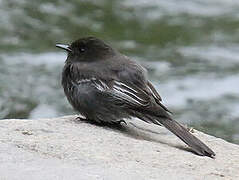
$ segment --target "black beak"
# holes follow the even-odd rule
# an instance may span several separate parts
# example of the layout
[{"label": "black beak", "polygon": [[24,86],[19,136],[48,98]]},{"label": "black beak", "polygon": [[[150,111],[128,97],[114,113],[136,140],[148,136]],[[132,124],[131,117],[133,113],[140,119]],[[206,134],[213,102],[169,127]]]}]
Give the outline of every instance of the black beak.
[{"label": "black beak", "polygon": [[71,52],[72,51],[69,45],[60,44],[56,44],[56,47],[63,49],[69,52]]}]

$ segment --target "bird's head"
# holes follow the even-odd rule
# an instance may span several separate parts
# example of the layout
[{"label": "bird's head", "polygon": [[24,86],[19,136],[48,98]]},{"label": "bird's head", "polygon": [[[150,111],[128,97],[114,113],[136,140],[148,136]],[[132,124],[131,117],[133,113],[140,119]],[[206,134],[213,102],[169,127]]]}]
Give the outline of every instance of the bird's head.
[{"label": "bird's head", "polygon": [[75,41],[69,45],[60,44],[56,44],[56,47],[66,50],[68,53],[67,61],[74,62],[93,62],[103,60],[111,56],[112,56],[117,52],[101,40],[94,37],[85,37],[87,38],[82,38]]}]

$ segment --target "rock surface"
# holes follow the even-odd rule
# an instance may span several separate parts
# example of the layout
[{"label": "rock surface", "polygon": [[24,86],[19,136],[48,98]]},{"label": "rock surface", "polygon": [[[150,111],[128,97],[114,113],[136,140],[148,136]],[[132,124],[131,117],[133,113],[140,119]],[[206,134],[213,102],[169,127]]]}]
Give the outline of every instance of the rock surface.
[{"label": "rock surface", "polygon": [[175,136],[168,132],[165,128],[135,120],[132,120],[121,128],[116,128],[104,127],[80,121],[76,121],[74,116],[68,116],[66,117],[48,119],[26,120],[11,119],[0,121],[0,179],[7,180],[17,180],[21,179],[28,180],[50,180],[54,179],[81,180],[114,180],[131,180],[135,179],[140,180],[173,179],[177,180],[182,179],[239,179],[239,146],[197,131],[193,133],[214,150],[217,155],[215,159],[198,156],[188,150],[184,144]]}]

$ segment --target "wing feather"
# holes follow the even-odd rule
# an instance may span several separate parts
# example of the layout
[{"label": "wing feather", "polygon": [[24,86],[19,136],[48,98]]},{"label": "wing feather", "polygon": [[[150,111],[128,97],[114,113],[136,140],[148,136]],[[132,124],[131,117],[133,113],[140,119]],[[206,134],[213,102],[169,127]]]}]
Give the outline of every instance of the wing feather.
[{"label": "wing feather", "polygon": [[113,85],[112,92],[113,93],[115,97],[120,98],[123,100],[124,100],[129,103],[131,103],[137,106],[148,106],[150,103],[149,99],[148,94],[135,86],[127,84],[122,82],[116,81],[115,80]]},{"label": "wing feather", "polygon": [[92,84],[95,88],[101,92],[107,93],[107,94],[116,99],[117,103],[120,101],[122,105],[123,104],[128,105],[132,107],[148,107],[152,102],[152,98],[154,99],[156,103],[160,105],[162,108],[168,112],[170,112],[165,106],[161,104],[161,100],[162,100],[160,96],[157,92],[153,86],[148,80],[147,85],[145,88],[140,88],[137,86],[133,84],[128,83],[115,80],[110,81],[112,82],[107,82],[103,80],[95,78],[90,78],[88,79],[82,79],[78,81],[77,80],[77,84],[81,84],[88,83]]}]

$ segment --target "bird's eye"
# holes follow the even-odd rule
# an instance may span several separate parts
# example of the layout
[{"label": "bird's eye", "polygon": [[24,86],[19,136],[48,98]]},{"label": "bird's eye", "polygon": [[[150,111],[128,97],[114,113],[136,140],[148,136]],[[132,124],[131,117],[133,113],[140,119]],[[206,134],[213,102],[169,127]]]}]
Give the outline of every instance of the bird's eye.
[{"label": "bird's eye", "polygon": [[85,48],[81,47],[80,50],[80,52],[85,52]]}]

